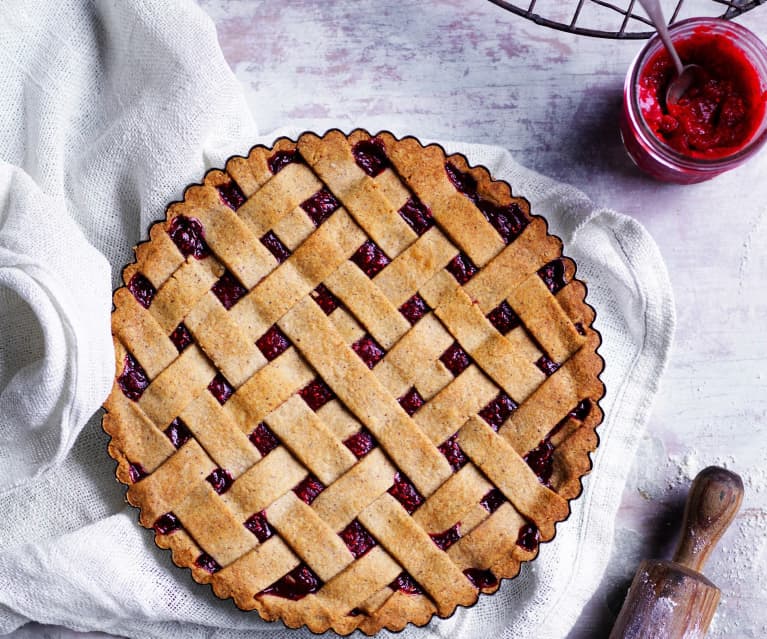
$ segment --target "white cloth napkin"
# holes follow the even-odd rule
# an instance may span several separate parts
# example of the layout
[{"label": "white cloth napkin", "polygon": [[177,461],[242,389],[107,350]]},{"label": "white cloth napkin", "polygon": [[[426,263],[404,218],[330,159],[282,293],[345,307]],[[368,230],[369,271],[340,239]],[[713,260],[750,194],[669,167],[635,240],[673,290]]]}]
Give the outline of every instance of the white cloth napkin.
[{"label": "white cloth napkin", "polygon": [[[259,139],[241,90],[222,57],[212,22],[189,0],[100,1],[5,0],[0,9],[0,201],[0,633],[7,633],[30,620],[135,637],[313,636],[307,631],[288,631],[219,600],[171,563],[169,554],[154,547],[151,534],[137,525],[137,512],[124,503],[124,489],[115,482],[97,410],[110,385],[113,367],[109,330],[110,290],[151,222],[210,166],[222,166],[228,154],[245,152]],[[563,639],[599,583],[612,543],[613,522],[633,454],[643,429],[669,349],[674,320],[669,280],[656,246],[638,223],[611,211],[597,210],[583,194],[519,167],[505,151],[493,147],[445,143],[506,180],[550,221],[589,287],[588,301],[597,309],[608,393],[602,404],[607,417],[599,432],[602,441],[584,492],[553,542],[542,547],[540,557],[493,597],[482,597],[476,606],[418,630],[410,628],[400,637],[531,637]]]}]

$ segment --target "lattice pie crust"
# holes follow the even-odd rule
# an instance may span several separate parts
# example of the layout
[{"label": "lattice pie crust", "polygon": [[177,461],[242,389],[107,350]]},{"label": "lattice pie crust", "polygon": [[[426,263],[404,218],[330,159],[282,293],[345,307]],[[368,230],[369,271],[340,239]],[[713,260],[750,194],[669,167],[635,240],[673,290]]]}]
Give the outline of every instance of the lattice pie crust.
[{"label": "lattice pie crust", "polygon": [[174,562],[241,608],[292,626],[346,634],[357,628],[367,633],[425,623],[435,614],[444,617],[497,589],[501,578],[512,578],[569,513],[568,501],[579,494],[602,414],[597,403],[603,394],[593,310],[585,303],[585,286],[574,278],[575,264],[561,254],[561,243],[506,184],[437,146],[358,130],[348,136],[333,130],[321,138],[310,133],[229,160],[224,171],[211,171],[157,222],[123,274],[125,286],[115,291],[112,323],[118,370],[103,422],[129,502],[140,509],[140,524],[154,530],[157,545],[171,549]]}]

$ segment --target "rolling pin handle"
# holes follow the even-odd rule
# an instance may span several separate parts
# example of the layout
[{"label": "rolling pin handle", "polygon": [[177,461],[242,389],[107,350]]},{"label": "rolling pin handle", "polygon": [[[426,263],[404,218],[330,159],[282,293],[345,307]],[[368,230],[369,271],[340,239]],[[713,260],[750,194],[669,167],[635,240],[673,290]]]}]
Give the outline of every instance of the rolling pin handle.
[{"label": "rolling pin handle", "polygon": [[674,561],[696,572],[700,572],[716,544],[734,519],[742,501],[744,489],[741,478],[737,474],[719,467],[711,466],[701,471],[695,479],[691,488],[686,505],[681,537],[674,556]]}]

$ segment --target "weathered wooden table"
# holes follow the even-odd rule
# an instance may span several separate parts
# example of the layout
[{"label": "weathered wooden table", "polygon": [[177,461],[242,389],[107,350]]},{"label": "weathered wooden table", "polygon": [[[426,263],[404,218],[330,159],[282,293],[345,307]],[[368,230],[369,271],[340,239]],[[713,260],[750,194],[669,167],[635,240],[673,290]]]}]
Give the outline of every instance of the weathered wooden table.
[{"label": "weathered wooden table", "polygon": [[[747,488],[743,509],[705,571],[722,590],[722,602],[709,637],[767,637],[767,225],[767,152],[738,170],[701,185],[686,187],[659,184],[641,176],[622,150],[617,127],[625,71],[643,42],[595,39],[547,29],[506,12],[486,0],[288,1],[203,0],[202,5],[216,21],[223,52],[244,87],[260,129],[264,133],[302,118],[324,118],[347,129],[357,125],[432,138],[488,143],[509,148],[520,163],[583,189],[597,203],[637,217],[654,236],[667,263],[676,297],[678,324],[675,346],[647,432],[637,455],[618,515],[612,559],[600,587],[577,621],[569,639],[605,638],[640,558],[669,555],[689,480],[703,467],[716,462],[742,474]],[[767,9],[757,9],[738,20],[767,40]],[[16,637],[50,636],[72,637],[74,633],[37,627],[18,630]]]}]

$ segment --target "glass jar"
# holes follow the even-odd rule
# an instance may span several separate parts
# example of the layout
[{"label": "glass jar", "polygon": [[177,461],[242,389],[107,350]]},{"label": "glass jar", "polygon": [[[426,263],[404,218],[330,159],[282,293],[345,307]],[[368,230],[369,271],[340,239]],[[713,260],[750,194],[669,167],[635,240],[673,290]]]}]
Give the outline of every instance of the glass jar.
[{"label": "glass jar", "polygon": [[[715,18],[692,18],[670,26],[670,34],[674,42],[692,41],[697,32],[724,39],[739,52],[740,63],[751,64],[760,84],[762,99],[760,118],[749,135],[730,153],[720,156],[702,157],[698,154],[685,154],[675,149],[659,138],[646,121],[640,105],[640,82],[656,55],[664,48],[657,34],[650,39],[631,64],[626,77],[620,130],[624,146],[633,162],[644,172],[661,181],[689,184],[704,181],[740,165],[757,152],[767,140],[767,110],[763,102],[767,94],[767,48],[757,36],[739,24]],[[687,62],[682,54],[683,63]]]}]

